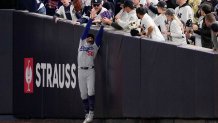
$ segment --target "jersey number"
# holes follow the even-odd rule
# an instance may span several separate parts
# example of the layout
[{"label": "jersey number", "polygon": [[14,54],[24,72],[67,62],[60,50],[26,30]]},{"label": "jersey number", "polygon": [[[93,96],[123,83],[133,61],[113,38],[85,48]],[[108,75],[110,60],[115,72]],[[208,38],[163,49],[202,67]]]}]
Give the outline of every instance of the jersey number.
[{"label": "jersey number", "polygon": [[94,56],[94,52],[90,51],[87,51],[87,55],[90,56]]}]

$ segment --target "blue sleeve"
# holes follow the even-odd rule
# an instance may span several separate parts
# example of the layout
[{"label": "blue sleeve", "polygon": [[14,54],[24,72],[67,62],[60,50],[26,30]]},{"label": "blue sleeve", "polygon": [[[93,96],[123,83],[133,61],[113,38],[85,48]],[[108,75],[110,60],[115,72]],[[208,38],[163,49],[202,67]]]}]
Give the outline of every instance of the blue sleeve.
[{"label": "blue sleeve", "polygon": [[87,36],[89,32],[91,25],[93,20],[91,19],[90,18],[83,33],[81,37],[82,40],[84,40]]},{"label": "blue sleeve", "polygon": [[99,47],[102,41],[103,33],[104,29],[103,31],[104,26],[101,26],[99,32],[98,30],[98,34],[97,34],[95,42],[98,47]]}]

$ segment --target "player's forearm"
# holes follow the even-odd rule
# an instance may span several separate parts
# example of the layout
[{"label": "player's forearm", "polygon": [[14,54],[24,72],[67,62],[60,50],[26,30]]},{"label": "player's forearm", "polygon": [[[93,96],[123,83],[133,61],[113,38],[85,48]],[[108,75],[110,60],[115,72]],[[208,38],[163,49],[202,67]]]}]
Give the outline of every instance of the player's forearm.
[{"label": "player's forearm", "polygon": [[93,19],[89,19],[89,20],[84,31],[82,36],[81,37],[82,40],[84,40],[87,36],[91,26]]}]

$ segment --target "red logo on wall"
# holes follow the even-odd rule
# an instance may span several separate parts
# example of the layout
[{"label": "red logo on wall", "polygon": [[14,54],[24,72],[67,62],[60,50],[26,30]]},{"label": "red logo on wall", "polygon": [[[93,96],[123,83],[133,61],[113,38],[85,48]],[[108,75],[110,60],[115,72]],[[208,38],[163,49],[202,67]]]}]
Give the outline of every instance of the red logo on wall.
[{"label": "red logo on wall", "polygon": [[34,76],[33,71],[33,58],[24,58],[24,93],[33,93],[33,74]]}]

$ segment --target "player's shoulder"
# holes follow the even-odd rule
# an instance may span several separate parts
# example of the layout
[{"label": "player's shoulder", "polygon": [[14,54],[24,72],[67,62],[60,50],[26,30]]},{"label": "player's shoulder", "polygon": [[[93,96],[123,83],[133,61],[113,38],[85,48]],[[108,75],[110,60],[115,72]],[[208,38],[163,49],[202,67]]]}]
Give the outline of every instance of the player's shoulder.
[{"label": "player's shoulder", "polygon": [[94,41],[94,45],[93,43],[92,46],[94,49],[95,50],[99,50],[97,49],[101,46],[98,46]]},{"label": "player's shoulder", "polygon": [[96,43],[94,41],[94,44],[91,46],[95,47],[98,47]]},{"label": "player's shoulder", "polygon": [[80,44],[85,44],[86,40],[87,39],[81,39],[80,37]]}]

